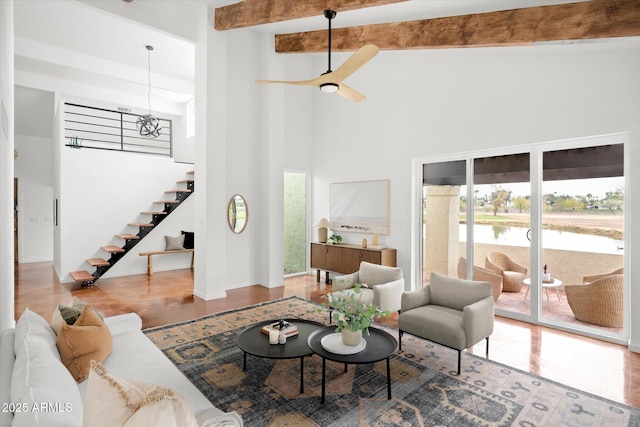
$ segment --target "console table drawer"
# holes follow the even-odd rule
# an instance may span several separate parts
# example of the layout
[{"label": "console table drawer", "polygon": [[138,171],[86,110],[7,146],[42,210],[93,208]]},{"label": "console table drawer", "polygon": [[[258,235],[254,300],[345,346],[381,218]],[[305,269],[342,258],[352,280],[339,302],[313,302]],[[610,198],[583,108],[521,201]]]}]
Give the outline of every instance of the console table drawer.
[{"label": "console table drawer", "polygon": [[326,274],[326,283],[329,283],[329,272],[348,274],[359,270],[360,263],[364,261],[376,264],[396,267],[396,249],[384,248],[385,249],[364,248],[354,245],[340,244],[342,245],[336,245],[317,243],[311,243],[311,268],[317,269],[317,280],[320,281],[320,274],[321,270],[325,270]]}]

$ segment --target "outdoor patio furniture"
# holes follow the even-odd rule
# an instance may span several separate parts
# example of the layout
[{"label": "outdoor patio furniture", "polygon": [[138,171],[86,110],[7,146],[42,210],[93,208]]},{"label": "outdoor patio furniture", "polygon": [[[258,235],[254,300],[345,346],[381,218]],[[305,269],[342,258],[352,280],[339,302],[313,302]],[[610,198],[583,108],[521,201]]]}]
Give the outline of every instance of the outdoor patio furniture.
[{"label": "outdoor patio furniture", "polygon": [[485,267],[490,270],[502,276],[503,280],[503,292],[519,292],[523,285],[523,281],[526,277],[527,272],[527,268],[515,262],[505,254],[500,252],[487,252],[485,259]]},{"label": "outdoor patio furniture", "polygon": [[[502,292],[503,284],[502,276],[497,274],[492,271],[485,268],[473,265],[473,281],[485,281],[491,284],[492,288],[492,293],[494,301],[496,301]],[[461,279],[467,279],[467,263],[465,257],[460,257],[457,268],[457,277]]]},{"label": "outdoor patio furniture", "polygon": [[603,274],[599,274],[586,276],[583,276],[583,284],[591,283],[603,277],[604,277],[617,274],[623,274],[623,268],[619,268],[611,272]]},{"label": "outdoor patio furniture", "polygon": [[565,293],[570,307],[577,319],[584,322],[606,327],[623,327],[623,290],[624,276],[621,274],[614,274],[602,277],[590,283],[579,285],[565,285]]}]

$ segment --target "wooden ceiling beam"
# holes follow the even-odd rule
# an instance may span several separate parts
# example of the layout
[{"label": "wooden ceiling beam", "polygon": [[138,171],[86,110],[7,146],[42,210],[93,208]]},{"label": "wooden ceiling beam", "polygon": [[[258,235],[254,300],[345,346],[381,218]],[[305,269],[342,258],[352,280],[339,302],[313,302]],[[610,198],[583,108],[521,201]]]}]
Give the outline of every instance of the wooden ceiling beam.
[{"label": "wooden ceiling beam", "polygon": [[[381,49],[394,50],[494,46],[530,45],[534,42],[640,36],[640,0],[594,0],[585,2],[562,4],[422,20],[332,29],[332,51],[353,51],[365,44],[375,44]],[[327,48],[327,31],[318,31],[275,35],[276,53],[324,52]]]},{"label": "wooden ceiling beam", "polygon": [[401,2],[407,0],[244,0],[244,1],[215,9],[214,22],[214,28],[220,31],[303,18],[323,15],[323,10],[330,9],[340,12]]}]

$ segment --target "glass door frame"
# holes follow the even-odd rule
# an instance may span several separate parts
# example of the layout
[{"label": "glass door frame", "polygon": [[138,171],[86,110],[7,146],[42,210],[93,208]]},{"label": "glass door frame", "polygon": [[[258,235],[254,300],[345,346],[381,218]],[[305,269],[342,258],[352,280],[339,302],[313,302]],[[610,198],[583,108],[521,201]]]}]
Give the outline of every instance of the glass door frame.
[{"label": "glass door frame", "polygon": [[[624,170],[625,194],[624,221],[625,225],[624,240],[625,248],[631,249],[629,226],[631,222],[631,202],[626,196],[630,194],[630,139],[627,132],[607,135],[562,140],[484,150],[480,150],[444,155],[429,156],[414,158],[412,162],[412,193],[411,274],[410,289],[415,290],[423,287],[423,245],[422,238],[423,168],[425,164],[466,160],[467,200],[473,200],[473,160],[477,158],[523,153],[530,153],[530,199],[531,203],[530,218],[531,229],[530,262],[531,283],[538,283],[542,269],[542,243],[540,230],[542,230],[542,188],[543,154],[548,151],[616,144],[624,144]],[[530,311],[529,315],[496,309],[497,315],[557,329],[628,346],[630,327],[631,300],[630,295],[630,258],[625,251],[624,262],[624,321],[623,332],[619,334],[579,325],[575,325],[543,318],[542,314],[543,290],[537,286],[530,286]],[[468,277],[471,277],[474,260],[473,222],[466,221],[467,244],[466,250]],[[467,218],[473,218],[473,203],[467,203],[466,210]]]}]

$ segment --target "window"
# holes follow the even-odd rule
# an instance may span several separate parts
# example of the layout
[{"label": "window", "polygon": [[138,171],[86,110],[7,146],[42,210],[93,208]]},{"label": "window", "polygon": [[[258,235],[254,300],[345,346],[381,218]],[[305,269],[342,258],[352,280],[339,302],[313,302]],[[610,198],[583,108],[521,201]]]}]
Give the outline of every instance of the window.
[{"label": "window", "polygon": [[307,233],[307,211],[306,207],[307,203],[306,190],[307,186],[305,173],[299,173],[285,172],[284,177],[284,274],[289,275],[301,273],[306,273]]}]

